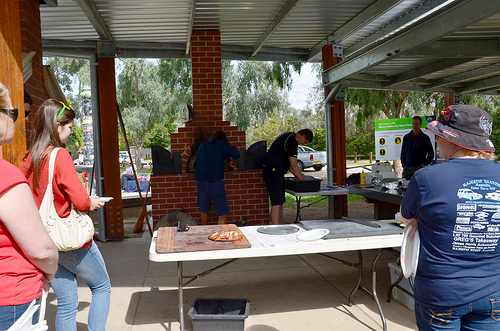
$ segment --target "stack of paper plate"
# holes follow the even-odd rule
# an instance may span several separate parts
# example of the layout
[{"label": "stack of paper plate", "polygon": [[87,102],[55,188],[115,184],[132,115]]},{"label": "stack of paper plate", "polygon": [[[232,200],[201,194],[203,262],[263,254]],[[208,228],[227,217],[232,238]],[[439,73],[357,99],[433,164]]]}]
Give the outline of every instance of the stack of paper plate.
[{"label": "stack of paper plate", "polygon": [[415,232],[415,234],[412,240],[409,239],[409,233],[411,232],[412,226],[408,226],[404,234],[401,250],[401,255],[400,257],[402,270],[405,277],[408,278],[416,275],[417,268],[419,255],[420,243],[419,234],[417,229]]},{"label": "stack of paper plate", "polygon": [[297,239],[301,241],[312,241],[320,239],[327,235],[330,231],[327,229],[313,229],[315,230],[310,230],[302,233],[297,236]]}]

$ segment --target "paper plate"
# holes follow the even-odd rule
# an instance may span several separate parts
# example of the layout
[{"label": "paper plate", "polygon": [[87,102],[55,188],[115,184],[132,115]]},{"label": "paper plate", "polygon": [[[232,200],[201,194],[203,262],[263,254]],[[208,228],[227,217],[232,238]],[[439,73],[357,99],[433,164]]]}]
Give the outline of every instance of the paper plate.
[{"label": "paper plate", "polygon": [[400,257],[403,274],[407,278],[416,276],[420,246],[420,242],[418,230],[414,232],[416,233],[412,241],[408,239],[408,235],[412,227],[410,226],[405,232],[401,248],[401,253]]},{"label": "paper plate", "polygon": [[101,197],[100,196],[99,201],[104,202],[108,202],[114,198],[112,197]]},{"label": "paper plate", "polygon": [[327,235],[330,231],[327,229],[315,229],[313,230],[307,231],[302,233],[297,236],[297,239],[301,241],[312,241],[320,239]]}]

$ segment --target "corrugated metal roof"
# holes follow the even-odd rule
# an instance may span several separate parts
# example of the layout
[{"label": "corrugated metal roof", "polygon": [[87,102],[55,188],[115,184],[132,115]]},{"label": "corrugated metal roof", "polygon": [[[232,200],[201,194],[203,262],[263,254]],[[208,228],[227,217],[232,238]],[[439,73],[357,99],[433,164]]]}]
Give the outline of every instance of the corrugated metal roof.
[{"label": "corrugated metal roof", "polygon": [[500,84],[500,53],[498,43],[500,32],[500,1],[482,0],[253,0],[246,1],[222,0],[58,0],[58,7],[41,7],[43,49],[45,54],[86,55],[95,53],[96,41],[112,43],[116,49],[116,55],[128,57],[188,57],[191,30],[220,30],[223,59],[240,59],[298,61],[321,61],[321,46],[329,43],[338,43],[344,48],[344,60],[325,73],[327,85],[342,84],[347,87],[415,90],[463,93],[482,93],[497,94]]}]

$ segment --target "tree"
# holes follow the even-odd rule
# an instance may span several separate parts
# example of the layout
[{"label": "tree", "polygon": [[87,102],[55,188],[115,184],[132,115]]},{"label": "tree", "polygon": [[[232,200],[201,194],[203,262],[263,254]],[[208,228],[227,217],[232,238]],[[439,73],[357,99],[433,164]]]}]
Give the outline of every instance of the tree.
[{"label": "tree", "polygon": [[241,130],[247,130],[253,122],[261,125],[273,112],[277,108],[284,104],[286,100],[282,92],[291,87],[292,81],[291,75],[292,71],[300,72],[301,63],[275,62],[243,61],[222,61],[222,65],[223,111],[225,120],[229,120]]},{"label": "tree", "polygon": [[275,108],[272,114],[266,120],[259,124],[251,127],[246,131],[247,135],[247,145],[250,145],[258,141],[266,140],[268,147],[269,147],[276,137],[284,131],[298,131],[300,125],[297,114],[297,110],[289,106],[289,104],[285,104],[279,108]]},{"label": "tree", "polygon": [[[460,103],[476,106],[488,112],[492,117],[493,121],[493,125],[492,132],[490,136],[490,140],[494,143],[497,152],[500,148],[500,97],[495,96],[481,95],[473,95],[465,94],[459,96]],[[435,113],[437,119],[438,118],[441,109]],[[498,154],[498,152],[495,153]]]},{"label": "tree", "polygon": [[[90,72],[89,61],[84,59],[57,57],[46,57],[44,60],[44,64],[50,66],[54,74],[59,85],[62,89],[64,94],[70,104],[68,105],[74,109],[78,119],[82,118],[82,105],[85,98],[90,98]],[[73,91],[76,86],[77,91]]]},{"label": "tree", "polygon": [[[366,145],[367,141],[360,141],[357,137],[361,137],[364,130],[363,123],[372,122],[383,117],[388,119],[410,117],[417,115],[426,115],[421,112],[430,111],[430,108],[435,108],[442,104],[444,106],[443,96],[440,94],[403,91],[370,90],[352,89],[347,89],[346,95],[347,111],[356,124],[354,131],[353,139],[349,143],[361,145]],[[402,169],[400,160],[394,160],[393,166],[397,175],[401,177]],[[373,130],[368,131],[373,133]]]},{"label": "tree", "polygon": [[142,150],[147,133],[153,128],[162,128],[164,123],[174,123],[178,116],[181,105],[180,100],[176,95],[178,90],[173,90],[167,89],[160,77],[157,63],[149,60],[141,59],[123,59],[123,69],[118,79],[118,85],[117,94],[120,107],[122,111],[125,128],[129,139],[136,146],[136,163],[139,169],[143,166],[140,161]]}]

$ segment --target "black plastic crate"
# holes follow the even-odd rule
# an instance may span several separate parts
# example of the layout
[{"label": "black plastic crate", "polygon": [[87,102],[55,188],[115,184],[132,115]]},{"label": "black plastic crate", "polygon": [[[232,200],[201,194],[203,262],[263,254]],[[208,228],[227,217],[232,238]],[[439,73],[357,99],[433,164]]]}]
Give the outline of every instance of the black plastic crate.
[{"label": "black plastic crate", "polygon": [[303,180],[300,180],[295,177],[286,177],[285,180],[285,188],[292,191],[297,192],[316,192],[320,190],[321,184],[321,179],[313,178],[307,178]]},{"label": "black plastic crate", "polygon": [[250,303],[248,299],[226,299],[200,298],[195,300],[188,312],[188,316],[192,319],[193,325],[193,331],[244,331],[244,320],[249,316]]}]

